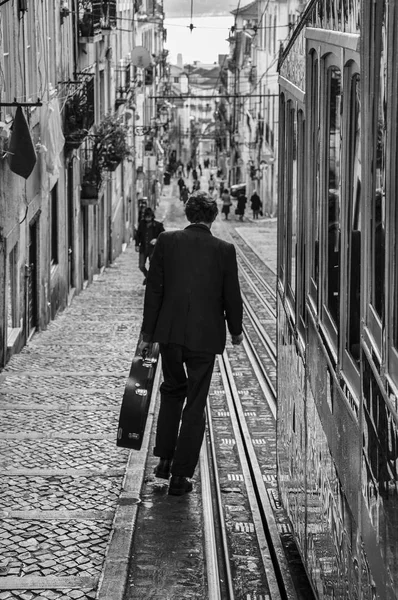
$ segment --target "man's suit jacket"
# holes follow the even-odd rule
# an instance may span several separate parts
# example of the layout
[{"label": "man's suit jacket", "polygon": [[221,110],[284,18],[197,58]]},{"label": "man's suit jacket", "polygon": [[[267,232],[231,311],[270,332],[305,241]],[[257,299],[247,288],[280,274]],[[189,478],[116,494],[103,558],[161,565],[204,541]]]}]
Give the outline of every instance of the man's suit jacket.
[{"label": "man's suit jacket", "polygon": [[231,336],[242,334],[242,302],[238,277],[235,246],[213,236],[207,226],[200,224],[192,224],[182,230],[162,233],[157,240],[147,279],[142,330],[144,341],[181,344],[192,350],[220,354],[224,351],[226,339],[225,319]]}]

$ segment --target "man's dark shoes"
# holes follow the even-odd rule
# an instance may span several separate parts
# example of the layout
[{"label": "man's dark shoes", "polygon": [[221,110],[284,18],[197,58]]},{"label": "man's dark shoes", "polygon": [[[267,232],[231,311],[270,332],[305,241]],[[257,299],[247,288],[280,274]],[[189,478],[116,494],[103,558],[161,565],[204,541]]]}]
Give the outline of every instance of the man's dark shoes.
[{"label": "man's dark shoes", "polygon": [[155,467],[154,472],[155,476],[159,478],[165,479],[169,479],[172,460],[168,459],[161,458],[159,461],[158,465]]},{"label": "man's dark shoes", "polygon": [[178,476],[172,475],[169,486],[168,494],[171,495],[179,496],[192,491],[193,487],[192,482],[187,478],[183,476]]}]

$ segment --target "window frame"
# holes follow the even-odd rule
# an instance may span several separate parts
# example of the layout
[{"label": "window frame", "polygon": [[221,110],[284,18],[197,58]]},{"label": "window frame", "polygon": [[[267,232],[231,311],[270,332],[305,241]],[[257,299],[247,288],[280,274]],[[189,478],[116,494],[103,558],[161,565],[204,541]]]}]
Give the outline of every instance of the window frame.
[{"label": "window frame", "polygon": [[386,364],[388,373],[395,385],[398,386],[398,308],[397,304],[398,282],[398,209],[396,199],[398,191],[397,175],[398,171],[398,129],[396,120],[398,116],[398,61],[396,61],[396,51],[398,47],[397,37],[398,25],[398,14],[395,10],[395,21],[390,17],[388,21],[388,48],[393,50],[387,58],[387,80],[389,87],[388,93],[389,103],[387,107],[387,118],[389,139],[388,154],[390,161],[387,166],[390,176],[387,182],[388,197],[390,201],[386,203],[386,245],[387,251],[386,256],[389,266],[386,276],[386,288],[390,291],[386,301],[386,331],[387,349]]},{"label": "window frame", "polygon": [[58,184],[56,183],[53,187],[49,193],[51,225],[50,246],[51,251],[50,256],[50,260],[51,268],[53,269],[57,267],[59,263],[59,236],[60,232],[59,221],[59,205]]},{"label": "window frame", "polygon": [[15,85],[12,74],[13,70],[11,62],[13,55],[13,42],[12,44],[13,37],[10,30],[10,25],[13,21],[12,14],[13,6],[9,4],[5,4],[0,9],[2,17],[1,19],[2,37],[3,66],[4,74],[4,79],[5,85],[0,88],[0,97],[10,101],[14,98],[15,94],[14,91]]},{"label": "window frame", "polygon": [[[279,205],[278,209],[280,226],[278,226],[278,272],[277,276],[278,280],[285,290],[285,279],[286,267],[285,260],[286,256],[285,239],[285,228],[286,224],[285,219],[285,203],[284,199],[285,195],[285,166],[283,161],[279,161],[278,170],[279,192],[279,198],[278,196]],[[286,100],[285,94],[281,91],[279,98],[279,133],[278,137],[279,141],[279,152],[281,156],[284,156],[285,146],[285,130],[286,126],[285,122]]]},{"label": "window frame", "polygon": [[[285,154],[287,163],[285,185],[286,224],[285,225],[287,234],[286,241],[287,245],[286,250],[286,294],[293,308],[296,304],[297,266],[297,236],[298,232],[297,221],[297,209],[298,207],[297,196],[297,112],[296,103],[289,98],[286,104],[286,113],[285,118],[286,126],[285,133],[286,137],[285,144]],[[296,246],[293,252],[293,227],[295,227]]]},{"label": "window frame", "polygon": [[[328,188],[329,176],[327,172],[329,161],[328,139],[329,131],[328,95],[329,73],[332,68],[340,71],[340,88],[342,97],[343,79],[343,74],[340,61],[334,52],[329,51],[322,56],[321,63],[321,88],[322,92],[321,105],[321,112],[322,136],[325,143],[322,146],[320,165],[320,200],[321,220],[320,243],[321,249],[320,292],[320,319],[323,328],[331,343],[331,347],[337,361],[338,337],[340,330],[340,322],[341,314],[340,307],[342,287],[341,282],[341,261],[339,266],[338,275],[339,297],[338,302],[339,312],[336,323],[331,312],[327,299],[329,279],[329,267],[327,258],[329,214],[329,193]],[[344,139],[342,107],[343,97],[340,101],[340,135],[339,158],[340,165],[338,186],[339,192],[339,205],[340,209],[339,220],[339,245],[341,250],[341,226],[342,216],[341,212],[342,200],[341,190],[342,178],[342,151]],[[340,262],[342,254],[340,250],[339,255]]]},{"label": "window frame", "polygon": [[[308,288],[312,306],[317,313],[318,311],[319,282],[320,222],[320,184],[319,180],[320,174],[320,129],[319,125],[320,119],[319,113],[320,107],[320,62],[318,52],[313,48],[311,48],[308,55],[309,65],[308,71],[309,75],[308,80],[308,97],[311,103],[309,117],[307,122],[308,130],[308,142],[307,146],[308,156],[308,163],[310,166],[310,192],[309,205],[312,217],[311,221],[312,225],[310,238],[313,243],[308,246]],[[318,264],[317,273],[315,268],[316,254],[314,246],[316,242],[316,237],[318,237]]]},{"label": "window frame", "polygon": [[[354,187],[355,167],[353,158],[355,141],[353,137],[353,112],[354,92],[353,83],[355,79],[360,94],[361,85],[359,63],[352,59],[345,62],[343,74],[343,113],[342,182],[342,190],[341,203],[343,208],[342,219],[342,248],[352,248],[352,238],[353,226],[355,219],[358,226],[362,238],[361,215],[363,208],[363,197],[362,192],[359,199],[360,203],[358,208],[357,201],[354,197],[355,185]],[[351,302],[349,296],[351,292],[351,279],[349,271],[352,265],[350,252],[343,252],[341,268],[340,319],[340,346],[342,370],[358,396],[360,392],[359,350],[357,362],[348,347],[350,337],[348,332]],[[361,144],[361,106],[359,106],[359,141]],[[361,145],[357,155],[361,165]],[[360,299],[358,299],[358,307],[360,312]],[[359,213],[355,218],[355,212],[359,209]],[[360,281],[359,289],[361,293],[362,285]],[[362,189],[362,172],[360,181]],[[358,345],[360,346],[360,331]]]},{"label": "window frame", "polygon": [[39,92],[37,88],[37,64],[36,60],[37,54],[36,50],[37,46],[35,21],[36,17],[35,12],[35,6],[33,5],[31,9],[24,14],[23,23],[25,62],[25,96],[28,101],[33,101],[39,96]]},{"label": "window frame", "polygon": [[296,257],[296,315],[297,325],[301,335],[305,335],[306,318],[305,314],[306,282],[306,253],[305,242],[307,235],[306,226],[305,211],[306,207],[304,186],[305,182],[304,171],[306,163],[306,120],[304,108],[298,106],[297,109],[297,234]]},{"label": "window frame", "polygon": [[[6,289],[7,291],[6,295],[7,301],[6,312],[5,310],[6,317],[5,321],[7,329],[7,340],[9,339],[13,332],[12,330],[19,328],[18,295],[18,243],[17,241],[7,253],[6,264]],[[9,315],[11,315],[11,323],[9,323]]]}]

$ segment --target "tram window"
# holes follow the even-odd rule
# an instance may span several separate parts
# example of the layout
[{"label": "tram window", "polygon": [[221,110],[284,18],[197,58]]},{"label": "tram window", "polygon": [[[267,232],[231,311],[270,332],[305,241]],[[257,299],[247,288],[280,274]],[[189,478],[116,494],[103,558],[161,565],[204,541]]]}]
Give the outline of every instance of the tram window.
[{"label": "tram window", "polygon": [[[279,205],[278,210],[280,216],[278,226],[278,246],[279,278],[284,286],[285,260],[285,253],[286,247],[285,243],[286,229],[284,193],[285,187],[285,176],[286,170],[284,161],[279,161],[279,197],[278,201]],[[279,129],[280,151],[280,155],[284,157],[285,139],[285,98],[283,93],[280,97],[279,116]]]},{"label": "tram window", "polygon": [[355,360],[359,362],[360,322],[360,286],[361,240],[360,222],[361,186],[361,157],[360,134],[360,88],[359,75],[355,74],[351,79],[349,117],[350,115],[349,144],[349,150],[348,154],[350,162],[348,166],[349,177],[348,192],[350,217],[349,224],[349,242],[348,249],[349,255],[347,267],[348,271],[348,310],[347,333],[347,344],[349,352]]},{"label": "tram window", "polygon": [[337,326],[339,317],[340,275],[340,165],[341,133],[341,74],[339,69],[335,67],[330,67],[327,72],[327,138],[328,142],[327,151],[327,263],[326,286],[326,301],[329,312]]},{"label": "tram window", "polygon": [[298,314],[302,319],[301,323],[304,324],[305,320],[305,233],[306,229],[305,225],[304,208],[304,192],[303,188],[305,163],[304,161],[305,151],[304,147],[305,133],[305,124],[303,110],[297,111],[297,220],[298,232],[297,255],[297,292]]},{"label": "tram window", "polygon": [[320,146],[319,137],[319,120],[318,116],[319,104],[319,97],[318,90],[319,80],[318,61],[314,52],[312,58],[311,83],[311,160],[311,203],[311,230],[309,233],[312,246],[311,273],[312,287],[312,294],[315,301],[316,295],[315,289],[317,289],[319,280],[319,215],[320,195],[319,191],[320,173],[320,159],[319,150]]},{"label": "tram window", "polygon": [[288,207],[287,211],[288,229],[288,255],[287,259],[289,264],[288,279],[290,294],[294,301],[296,294],[296,266],[297,244],[297,130],[296,113],[295,109],[291,107],[292,103],[288,101],[288,109],[286,135],[287,161],[289,174],[288,178],[287,195],[287,203]]},{"label": "tram window", "polygon": [[371,297],[373,306],[380,319],[382,319],[383,313],[385,276],[384,272],[385,260],[385,157],[386,131],[386,82],[386,58],[384,53],[383,46],[385,47],[385,27],[383,24],[381,57],[380,61],[381,69],[380,75],[378,107],[378,126],[376,148],[376,171],[375,176],[376,180],[372,216],[372,262],[373,276],[372,295]]}]

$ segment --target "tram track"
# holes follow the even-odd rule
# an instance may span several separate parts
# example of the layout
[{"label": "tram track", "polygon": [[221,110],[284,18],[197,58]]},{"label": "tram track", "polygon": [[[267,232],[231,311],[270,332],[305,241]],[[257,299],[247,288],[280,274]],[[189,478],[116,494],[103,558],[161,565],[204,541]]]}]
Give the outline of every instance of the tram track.
[{"label": "tram track", "polygon": [[[246,389],[242,389],[242,373],[233,369],[227,349],[217,362],[225,401],[224,411],[210,403],[207,412],[209,452],[205,444],[201,464],[201,473],[205,472],[203,455],[208,458],[207,468],[215,473],[215,495],[217,499],[217,518],[212,514],[209,521],[221,524],[222,548],[214,549],[212,556],[217,558],[221,566],[210,567],[210,571],[222,573],[226,580],[224,587],[218,584],[217,593],[209,590],[209,597],[232,600],[236,597],[234,590],[241,586],[234,569],[224,570],[225,565],[230,565],[230,558],[234,545],[230,517],[218,471],[217,454],[221,454],[220,448],[227,440],[220,437],[228,429],[233,436],[230,440],[238,455],[239,473],[227,475],[241,481],[250,517],[249,530],[252,523],[257,542],[259,577],[262,582],[261,589],[251,590],[249,580],[244,585],[248,598],[266,598],[272,600],[292,600],[297,598],[270,498],[275,498],[276,490],[267,488],[263,479],[271,477],[258,455],[258,444],[264,441],[253,428],[251,421],[257,417],[257,412],[245,409]],[[246,371],[250,370],[256,381],[256,402],[265,405],[268,416],[268,427],[274,431],[276,416],[276,351],[274,343],[267,331],[275,325],[275,311],[270,303],[269,297],[276,299],[273,290],[257,272],[254,281],[260,282],[263,291],[267,290],[268,300],[253,282],[253,268],[242,249],[238,248],[241,278],[244,282],[242,293],[245,317],[244,332],[245,336],[241,352],[245,354],[245,360],[240,362],[241,366],[246,364]],[[255,296],[257,305],[261,304],[266,314],[265,320],[258,317],[247,294],[247,288]],[[204,499],[204,504],[211,504],[210,500]],[[217,536],[214,532],[211,539],[216,540]],[[219,428],[220,416],[223,422]],[[223,395],[218,389],[218,396]]]},{"label": "tram track", "polygon": [[[244,585],[248,598],[266,598],[272,600],[294,600],[298,598],[281,538],[281,532],[289,529],[288,523],[281,526],[279,514],[277,523],[275,508],[279,507],[277,488],[265,484],[266,480],[276,484],[276,477],[272,472],[275,468],[275,458],[264,462],[262,454],[264,450],[263,441],[267,447],[267,440],[259,437],[259,430],[252,424],[259,420],[257,410],[248,410],[247,403],[248,398],[241,372],[232,366],[227,349],[217,362],[225,397],[224,410],[210,402],[207,411],[209,453],[206,448],[205,453],[211,463],[209,468],[216,472],[217,518],[212,517],[212,523],[222,523],[223,549],[214,552],[221,564],[230,564],[230,557],[234,555],[233,529],[230,520],[229,509],[218,473],[218,453],[221,457],[221,447],[226,440],[221,437],[228,428],[232,435],[230,440],[238,456],[240,472],[227,474],[231,479],[235,478],[241,482],[257,542],[258,555],[262,565],[261,588],[252,589],[248,580]],[[244,312],[244,339],[240,352],[241,360],[235,361],[248,372],[250,370],[256,381],[256,390],[251,390],[258,406],[262,407],[264,418],[260,420],[267,431],[268,440],[274,438],[269,445],[270,452],[274,454],[276,410],[276,351],[275,344],[268,332],[276,326],[276,312],[271,303],[277,299],[272,287],[257,273],[253,278],[254,267],[244,254],[242,248],[238,246],[237,251],[239,261]],[[219,570],[227,579],[223,594],[220,585],[214,598],[234,600],[235,590],[242,586],[237,577],[235,570],[230,568],[226,574],[221,565]],[[256,310],[252,309],[253,295],[256,300]],[[262,307],[260,318],[257,307],[260,303]],[[236,347],[232,350],[231,357],[236,353]],[[268,298],[263,298],[265,289]],[[204,466],[201,462],[201,474]],[[209,590],[209,598],[213,597]],[[229,424],[224,423],[228,418]]]},{"label": "tram track", "polygon": [[[213,545],[211,552],[206,552],[208,567],[209,598],[224,600],[232,600],[236,597],[234,590],[244,587],[248,598],[266,598],[272,600],[292,600],[297,598],[282,545],[277,525],[267,489],[264,483],[263,470],[259,462],[255,448],[256,440],[246,417],[247,412],[242,403],[241,396],[227,352],[218,358],[218,366],[225,397],[225,412],[209,407],[207,411],[208,433],[208,444],[204,444],[201,459],[201,473],[204,516],[205,546]],[[220,481],[218,463],[219,449],[225,439],[220,438],[220,430],[215,423],[220,420],[212,414],[227,416],[239,465],[234,477],[242,482],[241,488],[250,518],[246,523],[246,529],[255,535],[257,542],[257,566],[259,570],[258,579],[262,581],[261,589],[252,590],[250,580],[243,582],[244,576],[231,567],[231,557],[234,553],[234,542],[232,538],[237,525],[228,516],[229,500],[225,498],[225,487]],[[214,514],[209,481],[214,478],[214,495],[217,514]],[[266,399],[272,414],[276,407],[269,389]],[[261,373],[255,373],[262,390],[268,388],[268,383],[264,378],[260,383]],[[221,534],[214,531],[217,527],[221,528]],[[219,573],[218,580],[213,574]],[[220,542],[217,547],[217,536]],[[225,432],[225,424],[221,429]]]},{"label": "tram track", "polygon": [[[290,525],[279,498],[276,479],[276,352],[272,333],[275,329],[275,318],[265,302],[259,310],[264,289],[256,294],[248,281],[260,282],[258,278],[254,279],[250,271],[240,268],[241,287],[244,304],[244,342],[239,346],[227,345],[226,351],[217,359],[209,395],[206,434],[200,457],[200,477],[192,496],[186,499],[183,506],[201,505],[200,515],[191,515],[190,521],[200,518],[203,544],[203,584],[207,589],[207,595],[199,596],[214,600],[302,600],[311,597],[301,592],[301,584],[297,577],[297,554],[291,554],[292,540]],[[271,299],[271,286],[266,291]],[[152,560],[156,563],[156,552]],[[170,539],[171,548],[174,542]]]}]

